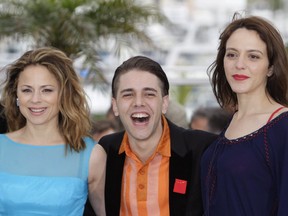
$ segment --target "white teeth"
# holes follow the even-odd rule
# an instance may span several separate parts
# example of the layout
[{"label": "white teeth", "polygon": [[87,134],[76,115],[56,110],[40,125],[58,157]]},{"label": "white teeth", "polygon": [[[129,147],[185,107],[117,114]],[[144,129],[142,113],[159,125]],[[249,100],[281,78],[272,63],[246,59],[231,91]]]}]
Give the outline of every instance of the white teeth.
[{"label": "white teeth", "polygon": [[148,115],[143,113],[135,113],[137,114],[133,114],[132,117],[135,118],[143,118],[148,117]]},{"label": "white teeth", "polygon": [[42,112],[46,109],[29,109],[33,112]]}]

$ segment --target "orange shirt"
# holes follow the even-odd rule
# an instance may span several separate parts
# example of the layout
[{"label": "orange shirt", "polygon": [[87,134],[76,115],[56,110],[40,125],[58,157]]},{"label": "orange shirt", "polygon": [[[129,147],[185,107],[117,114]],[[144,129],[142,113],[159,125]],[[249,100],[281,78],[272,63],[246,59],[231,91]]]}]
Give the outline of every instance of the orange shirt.
[{"label": "orange shirt", "polygon": [[163,132],[158,146],[152,156],[143,164],[131,150],[129,144],[127,133],[125,133],[119,150],[119,154],[125,152],[126,156],[123,173],[122,182],[120,216],[169,216],[169,160],[171,155],[170,140],[170,133],[167,121],[164,117],[162,117],[163,125]]}]

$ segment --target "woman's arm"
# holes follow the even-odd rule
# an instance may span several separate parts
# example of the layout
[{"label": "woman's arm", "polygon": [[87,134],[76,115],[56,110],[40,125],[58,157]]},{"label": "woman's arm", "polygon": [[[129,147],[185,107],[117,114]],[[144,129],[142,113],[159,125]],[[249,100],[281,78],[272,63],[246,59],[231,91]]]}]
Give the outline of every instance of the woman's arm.
[{"label": "woman's arm", "polygon": [[107,156],[105,151],[101,145],[97,144],[96,144],[91,154],[89,165],[89,175],[88,179],[89,197],[90,202],[97,216],[104,216],[106,215],[105,208],[105,198],[104,194],[105,190],[105,182],[106,164],[106,160]]}]

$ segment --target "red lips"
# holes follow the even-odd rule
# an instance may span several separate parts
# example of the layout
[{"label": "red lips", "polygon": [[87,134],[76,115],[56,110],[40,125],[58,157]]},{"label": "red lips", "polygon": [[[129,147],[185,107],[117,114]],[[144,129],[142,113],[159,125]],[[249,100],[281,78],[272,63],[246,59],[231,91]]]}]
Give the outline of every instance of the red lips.
[{"label": "red lips", "polygon": [[232,76],[235,80],[240,81],[248,79],[249,77],[245,75],[240,74],[236,74]]}]

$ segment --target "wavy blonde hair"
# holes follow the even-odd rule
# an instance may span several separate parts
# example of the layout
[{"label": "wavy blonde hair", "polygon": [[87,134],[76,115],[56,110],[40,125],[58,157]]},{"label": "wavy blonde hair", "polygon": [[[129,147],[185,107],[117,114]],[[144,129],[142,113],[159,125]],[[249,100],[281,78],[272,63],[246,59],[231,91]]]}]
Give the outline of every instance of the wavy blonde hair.
[{"label": "wavy blonde hair", "polygon": [[83,137],[90,136],[89,132],[91,128],[90,115],[90,110],[86,99],[86,95],[83,89],[78,76],[74,69],[72,60],[63,52],[55,48],[49,47],[44,47],[28,51],[21,56],[21,57],[11,64],[4,68],[7,76],[4,82],[4,87],[2,93],[2,100],[1,102],[5,109],[5,114],[7,121],[9,131],[14,131],[26,126],[26,120],[16,105],[17,91],[17,87],[20,73],[29,65],[41,65],[45,67],[54,75],[60,86],[59,99],[59,116],[58,121],[60,133],[61,133],[65,140],[66,148],[69,146],[71,150],[79,151],[85,148],[85,144]]}]

